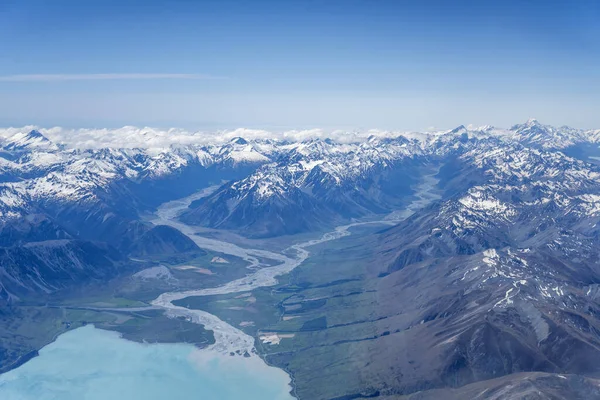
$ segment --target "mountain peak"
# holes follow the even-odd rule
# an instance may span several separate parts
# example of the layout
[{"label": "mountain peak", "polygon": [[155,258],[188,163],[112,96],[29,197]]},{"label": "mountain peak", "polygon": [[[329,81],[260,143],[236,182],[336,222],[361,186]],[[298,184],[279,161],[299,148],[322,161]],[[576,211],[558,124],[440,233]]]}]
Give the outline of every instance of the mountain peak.
[{"label": "mountain peak", "polygon": [[33,139],[39,139],[43,141],[49,141],[42,133],[37,130],[34,129],[25,135],[25,137]]},{"label": "mountain peak", "polygon": [[467,130],[465,126],[463,125],[461,125],[451,130],[451,131],[449,132],[454,134],[463,132]]},{"label": "mountain peak", "polygon": [[230,143],[234,144],[245,145],[249,143],[244,139],[245,138],[240,137],[234,137],[230,142]]},{"label": "mountain peak", "polygon": [[529,118],[526,122],[521,124],[517,124],[510,128],[510,130],[515,131],[532,130],[530,129],[535,128],[535,130],[540,129],[545,129],[546,127],[547,126],[541,124],[537,119],[533,118]]},{"label": "mountain peak", "polygon": [[5,147],[9,150],[22,150],[36,148],[41,148],[49,150],[56,150],[57,146],[46,137],[42,133],[34,129],[28,132],[21,131],[15,134],[12,137],[8,138],[8,145]]}]

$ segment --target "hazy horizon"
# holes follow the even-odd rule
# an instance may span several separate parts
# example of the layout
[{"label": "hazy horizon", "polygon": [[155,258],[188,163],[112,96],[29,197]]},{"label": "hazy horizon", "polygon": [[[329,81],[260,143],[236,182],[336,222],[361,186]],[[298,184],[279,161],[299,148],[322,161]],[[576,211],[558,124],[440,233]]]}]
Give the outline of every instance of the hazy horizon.
[{"label": "hazy horizon", "polygon": [[600,6],[594,2],[541,1],[489,3],[466,1],[451,4],[435,0],[416,3],[385,1],[374,4],[362,1],[320,3],[259,1],[248,4],[236,1],[166,2],[66,1],[53,5],[37,0],[28,0],[0,5],[0,36],[11,38],[0,45],[0,124],[4,126],[116,127],[125,125],[171,127],[194,129],[246,127],[255,128],[316,128],[425,130],[432,126],[445,129],[462,124],[506,126],[535,117],[548,124],[600,128],[600,115],[595,111],[600,104],[598,57],[600,27],[594,17]]}]

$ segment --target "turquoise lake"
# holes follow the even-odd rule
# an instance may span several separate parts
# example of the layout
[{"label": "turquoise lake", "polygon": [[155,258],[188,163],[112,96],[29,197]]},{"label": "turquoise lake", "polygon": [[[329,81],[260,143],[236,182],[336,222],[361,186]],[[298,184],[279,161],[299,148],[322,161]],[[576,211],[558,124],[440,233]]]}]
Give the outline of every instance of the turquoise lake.
[{"label": "turquoise lake", "polygon": [[39,355],[18,368],[0,375],[0,399],[5,400],[150,400],[209,399],[288,400],[293,398],[289,393],[289,376],[282,370],[267,366],[257,355],[249,358],[226,356],[185,344],[142,344],[122,339],[118,333],[97,329],[92,326],[86,326],[61,335],[52,343],[40,350]]}]

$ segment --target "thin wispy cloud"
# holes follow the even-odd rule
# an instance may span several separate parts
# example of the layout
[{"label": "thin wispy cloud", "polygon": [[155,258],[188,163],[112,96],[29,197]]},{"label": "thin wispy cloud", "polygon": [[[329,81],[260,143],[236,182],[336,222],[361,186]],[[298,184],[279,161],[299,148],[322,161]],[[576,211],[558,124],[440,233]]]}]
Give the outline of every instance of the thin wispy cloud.
[{"label": "thin wispy cloud", "polygon": [[0,82],[50,82],[73,81],[108,80],[161,80],[168,79],[191,80],[201,80],[224,79],[221,77],[203,74],[185,74],[163,73],[101,73],[99,74],[31,74],[9,75],[0,76]]}]

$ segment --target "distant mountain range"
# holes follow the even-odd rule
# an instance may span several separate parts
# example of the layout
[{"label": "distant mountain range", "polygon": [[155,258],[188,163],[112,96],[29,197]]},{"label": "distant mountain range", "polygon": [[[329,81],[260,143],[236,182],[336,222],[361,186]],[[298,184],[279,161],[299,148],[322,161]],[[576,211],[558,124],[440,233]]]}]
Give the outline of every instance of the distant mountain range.
[{"label": "distant mountain range", "polygon": [[[10,235],[8,239],[0,237],[1,242],[6,244],[26,242],[32,238],[43,239],[36,221],[45,220],[43,226],[56,225],[47,239],[68,236],[85,239],[107,241],[118,248],[130,245],[139,231],[139,215],[164,201],[187,195],[210,184],[225,182],[222,187],[210,196],[195,203],[182,218],[187,222],[215,228],[234,229],[248,236],[259,237],[323,230],[341,221],[390,212],[401,207],[424,166],[436,164],[440,168],[468,169],[469,175],[464,174],[453,181],[449,190],[456,192],[465,191],[474,183],[513,183],[526,177],[520,174],[539,174],[549,164],[560,170],[568,164],[574,181],[581,175],[594,180],[600,130],[585,131],[566,127],[556,128],[531,120],[507,130],[490,127],[470,128],[460,127],[446,132],[401,134],[381,133],[369,136],[349,133],[344,140],[313,138],[302,140],[246,139],[239,137],[209,145],[201,136],[187,135],[185,140],[173,132],[173,142],[165,147],[156,147],[156,135],[139,133],[138,148],[122,147],[77,149],[66,143],[54,143],[38,130],[25,131],[16,129],[2,131],[0,143],[0,223]],[[592,196],[579,199],[593,209]],[[579,163],[563,154],[582,159],[588,163]],[[169,142],[163,135],[159,146]],[[525,172],[523,164],[532,164]],[[200,144],[191,143],[195,137]]]}]

